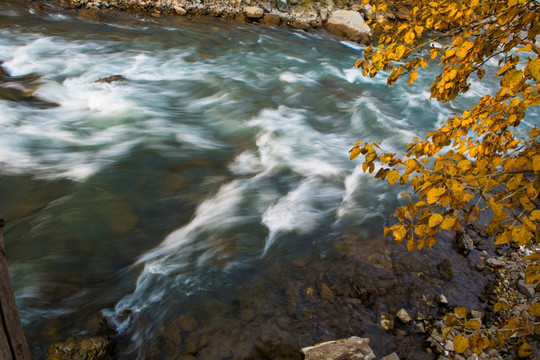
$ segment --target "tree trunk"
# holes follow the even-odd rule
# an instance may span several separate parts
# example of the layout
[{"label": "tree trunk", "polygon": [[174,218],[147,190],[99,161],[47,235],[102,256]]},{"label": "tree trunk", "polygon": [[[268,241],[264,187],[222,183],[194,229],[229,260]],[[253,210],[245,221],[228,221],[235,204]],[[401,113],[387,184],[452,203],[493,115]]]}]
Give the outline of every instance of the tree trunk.
[{"label": "tree trunk", "polygon": [[2,229],[4,226],[4,220],[0,218],[0,359],[5,360],[31,360],[29,351],[23,331],[11,283],[4,244]]}]

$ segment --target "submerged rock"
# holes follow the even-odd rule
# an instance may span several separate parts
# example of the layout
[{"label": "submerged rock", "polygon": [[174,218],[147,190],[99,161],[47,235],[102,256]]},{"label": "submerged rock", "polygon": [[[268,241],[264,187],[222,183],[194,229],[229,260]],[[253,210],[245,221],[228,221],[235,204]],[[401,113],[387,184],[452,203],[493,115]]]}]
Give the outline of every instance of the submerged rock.
[{"label": "submerged rock", "polygon": [[128,80],[124,77],[120,75],[114,75],[102,78],[101,78],[95,81],[95,83],[110,83],[120,81],[126,81]]},{"label": "submerged rock", "polygon": [[301,352],[304,356],[305,360],[368,360],[375,359],[375,355],[369,345],[369,339],[367,338],[352,337],[350,338],[337,340],[320,343],[310,347],[301,348]]},{"label": "submerged rock", "polygon": [[100,336],[94,336],[96,337],[83,338],[79,339],[71,338],[63,342],[52,344],[47,353],[47,360],[108,360],[111,352],[112,346],[111,342],[108,338]]},{"label": "submerged rock", "polygon": [[462,231],[458,231],[455,235],[453,241],[453,245],[456,250],[463,255],[466,256],[474,249],[474,243],[470,236],[464,232]]}]

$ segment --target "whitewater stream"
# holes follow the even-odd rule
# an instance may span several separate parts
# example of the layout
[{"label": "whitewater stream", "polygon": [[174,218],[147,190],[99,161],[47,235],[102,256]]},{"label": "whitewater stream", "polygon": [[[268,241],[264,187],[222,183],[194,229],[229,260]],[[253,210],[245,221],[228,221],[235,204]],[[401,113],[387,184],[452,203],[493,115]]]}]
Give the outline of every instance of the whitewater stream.
[{"label": "whitewater stream", "polygon": [[[379,357],[396,350],[402,357],[431,358],[422,352],[421,337],[402,325],[401,332],[387,333],[377,326],[382,312],[418,311],[421,297],[444,293],[451,302],[480,308],[479,300],[466,294],[481,290],[487,276],[473,270],[478,253],[466,258],[454,253],[448,240],[442,239],[432,250],[411,254],[381,234],[404,188],[392,188],[361,171],[361,162],[348,160],[348,151],[357,140],[380,141],[383,150],[399,152],[415,134],[426,134],[453,112],[469,108],[481,93],[488,92],[489,82],[477,83],[456,103],[442,105],[428,98],[431,70],[410,87],[404,80],[387,89],[384,77],[366,78],[352,66],[364,48],[322,31],[301,32],[287,28],[270,28],[209,19],[160,18],[114,14],[108,22],[98,23],[79,18],[76,12],[36,10],[15,2],[0,1],[0,79],[0,215],[7,223],[4,233],[9,264],[23,325],[34,359],[44,359],[48,346],[56,341],[96,334],[102,315],[117,328],[117,359],[299,359],[298,349],[318,342],[353,335],[370,337],[372,347]],[[441,278],[437,266],[446,257],[452,262],[453,280]]]}]

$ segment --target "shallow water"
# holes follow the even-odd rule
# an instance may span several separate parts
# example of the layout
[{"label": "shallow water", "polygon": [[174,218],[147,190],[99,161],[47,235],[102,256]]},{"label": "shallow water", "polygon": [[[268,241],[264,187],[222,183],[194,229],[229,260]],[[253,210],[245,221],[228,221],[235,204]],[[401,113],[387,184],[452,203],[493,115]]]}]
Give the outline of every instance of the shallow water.
[{"label": "shallow water", "polygon": [[[113,14],[107,23],[95,23],[61,10],[38,12],[0,0],[0,60],[10,79],[0,84],[9,96],[0,97],[0,215],[6,219],[5,240],[18,304],[33,357],[41,360],[52,341],[95,334],[100,311],[119,327],[116,358],[166,359],[191,355],[201,359],[298,358],[298,349],[316,342],[352,335],[369,336],[378,357],[397,350],[402,358],[429,358],[416,335],[388,334],[376,327],[381,313],[405,307],[412,313],[419,310],[421,296],[444,292],[451,302],[481,308],[475,296],[485,281],[485,275],[471,271],[478,254],[466,259],[452,253],[447,239],[442,239],[434,249],[409,256],[403,247],[382,238],[381,231],[403,189],[389,187],[362,173],[360,163],[348,160],[348,151],[357,140],[380,140],[383,150],[401,151],[414,133],[426,134],[453,112],[467,107],[491,83],[473,84],[471,92],[453,105],[442,105],[428,99],[429,74],[419,78],[413,87],[401,82],[387,89],[383,78],[365,78],[352,66],[363,48],[321,31],[306,33],[283,28],[268,28],[207,19],[152,18]],[[451,258],[455,279],[443,281],[436,266],[445,258]],[[108,83],[96,80],[120,74],[125,80]]]}]

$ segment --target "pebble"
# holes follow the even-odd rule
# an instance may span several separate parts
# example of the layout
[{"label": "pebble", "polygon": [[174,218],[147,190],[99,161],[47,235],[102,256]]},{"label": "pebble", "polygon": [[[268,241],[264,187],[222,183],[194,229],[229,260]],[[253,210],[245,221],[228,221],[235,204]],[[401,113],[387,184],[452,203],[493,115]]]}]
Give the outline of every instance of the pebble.
[{"label": "pebble", "polygon": [[505,262],[497,258],[491,258],[487,259],[487,265],[488,265],[494,268],[500,268],[504,267],[505,263]]},{"label": "pebble", "polygon": [[412,320],[411,316],[408,313],[404,308],[403,308],[399,310],[396,315],[403,323],[407,324],[411,322]]},{"label": "pebble", "polygon": [[437,294],[435,298],[435,302],[441,305],[447,305],[448,303],[448,301],[446,297],[442,294]]},{"label": "pebble", "polygon": [[529,284],[525,284],[523,280],[520,280],[518,283],[518,288],[521,293],[529,298],[534,298],[535,296],[535,289],[533,285]]}]

